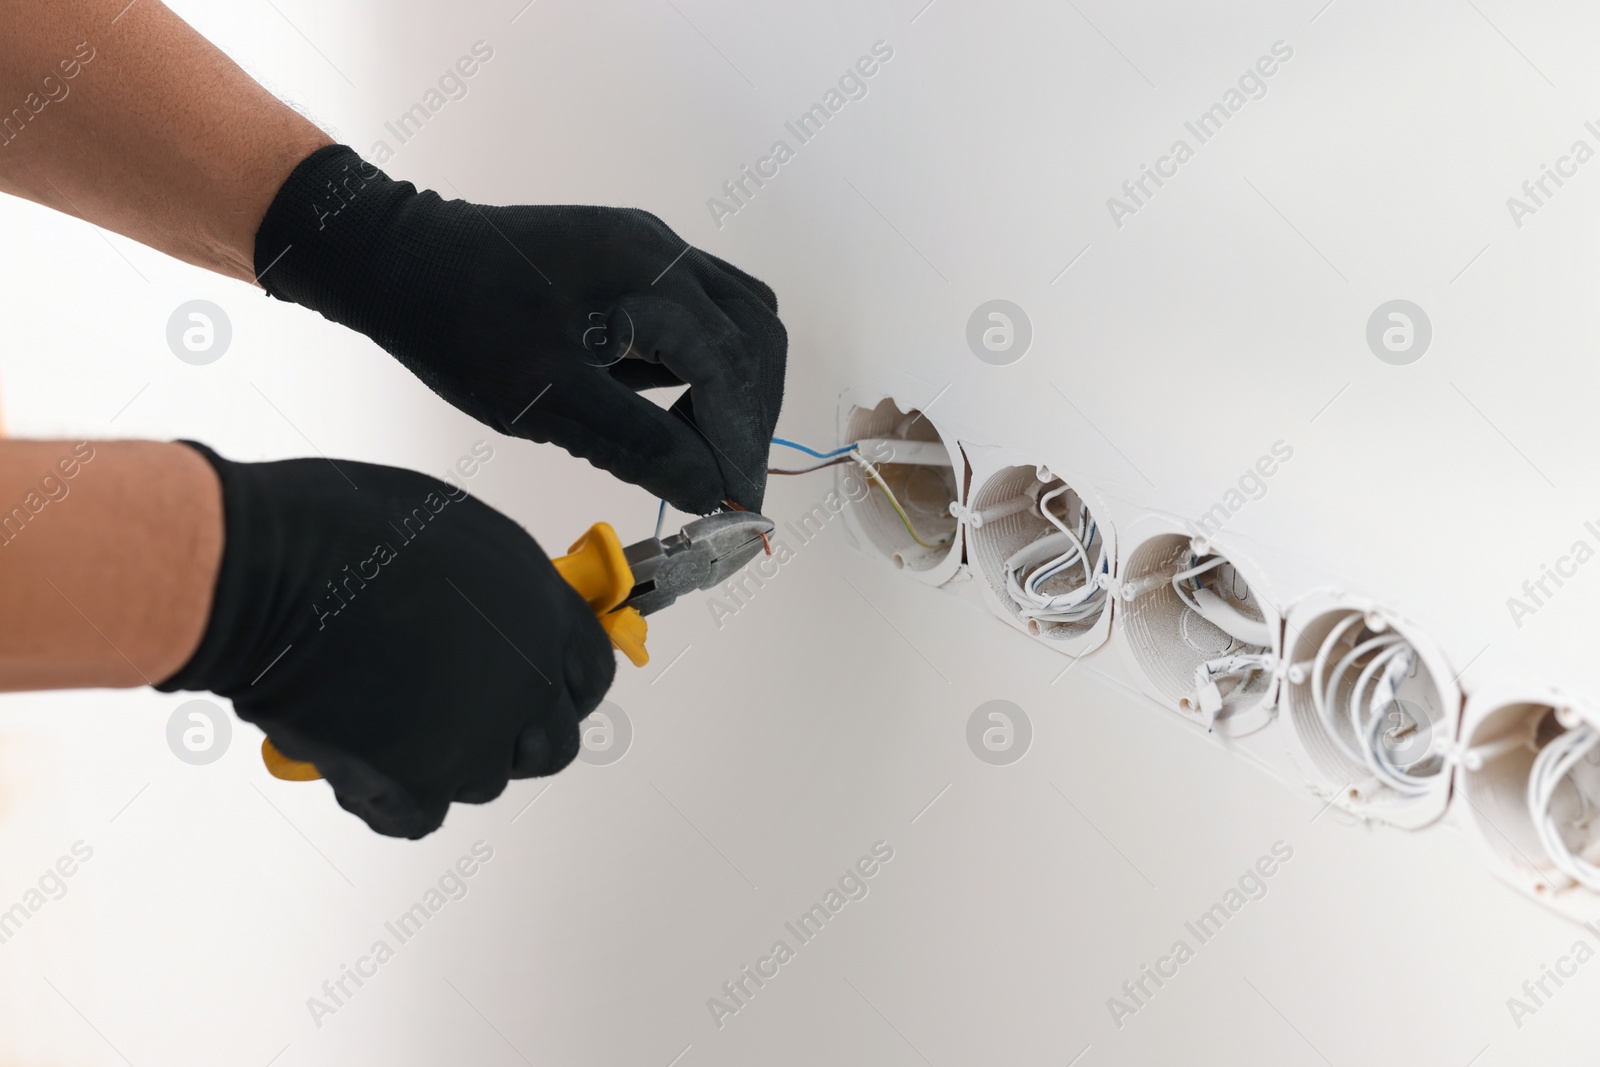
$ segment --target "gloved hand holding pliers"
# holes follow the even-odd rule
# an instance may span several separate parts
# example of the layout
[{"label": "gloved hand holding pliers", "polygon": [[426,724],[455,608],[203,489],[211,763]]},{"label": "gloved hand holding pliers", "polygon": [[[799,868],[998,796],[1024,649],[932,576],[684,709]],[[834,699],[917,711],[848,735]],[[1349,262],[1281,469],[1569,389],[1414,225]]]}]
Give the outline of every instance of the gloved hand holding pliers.
[{"label": "gloved hand holding pliers", "polygon": [[[312,309],[373,339],[448,402],[502,433],[555,444],[691,514],[749,509],[717,529],[761,533],[767,447],[782,403],[787,340],[770,287],[687,242],[646,211],[606,207],[485,207],[394,181],[272,96],[157,0],[30,0],[0,7],[0,98],[31,102],[0,135],[0,190],[56,208]],[[603,611],[573,588],[527,535],[493,510],[437,481],[387,467],[319,461],[233,464],[200,447],[105,443],[75,505],[39,514],[54,530],[11,549],[8,602],[31,606],[0,625],[0,689],[146,684],[218,692],[266,731],[283,768],[310,762],[333,786],[340,802],[382,833],[417,837],[438,826],[451,801],[488,801],[513,777],[557,772],[576,754],[576,722],[596,706],[614,671],[607,639],[630,640],[620,601]],[[26,493],[35,463],[59,450],[54,443],[0,442],[0,493]],[[398,546],[384,528],[417,506],[417,496],[441,502],[425,534]],[[662,566],[626,555],[643,584],[682,581],[692,554]],[[643,388],[688,386],[669,409],[636,395]],[[350,602],[335,618],[326,597],[343,587]],[[360,589],[345,585],[356,562],[369,563]],[[90,469],[74,449],[59,468]],[[86,621],[106,644],[82,641]]]}]

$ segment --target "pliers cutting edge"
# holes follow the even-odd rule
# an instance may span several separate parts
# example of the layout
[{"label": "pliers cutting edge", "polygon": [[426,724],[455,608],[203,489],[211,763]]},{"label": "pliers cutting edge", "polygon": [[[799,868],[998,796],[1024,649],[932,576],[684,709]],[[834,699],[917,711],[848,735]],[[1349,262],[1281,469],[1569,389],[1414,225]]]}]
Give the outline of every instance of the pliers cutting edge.
[{"label": "pliers cutting edge", "polygon": [[759,514],[730,510],[699,518],[685,525],[680,532],[663,539],[653,537],[624,548],[608,523],[597,523],[573,545],[568,555],[552,560],[558,572],[590,604],[615,646],[637,666],[647,664],[645,616],[670,605],[687,592],[713,588],[734,574],[766,547],[775,524]]}]

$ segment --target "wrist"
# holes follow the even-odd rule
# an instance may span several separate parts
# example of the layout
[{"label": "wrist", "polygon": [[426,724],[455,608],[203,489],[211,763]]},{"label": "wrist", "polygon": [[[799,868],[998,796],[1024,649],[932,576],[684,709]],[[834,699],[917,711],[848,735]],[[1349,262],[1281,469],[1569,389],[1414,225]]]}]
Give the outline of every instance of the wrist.
[{"label": "wrist", "polygon": [[9,612],[0,625],[0,690],[112,687],[123,688],[156,683],[174,673],[191,656],[207,626],[223,543],[220,495],[215,476],[195,454],[171,444],[145,441],[7,441],[0,445],[0,500],[12,503],[0,539],[5,565],[0,585]]},{"label": "wrist", "polygon": [[299,163],[282,183],[264,215],[255,236],[254,261],[257,282],[273,297],[299,304],[366,335],[402,359],[416,332],[396,330],[396,323],[439,322],[460,302],[449,289],[463,276],[469,245],[458,228],[429,226],[430,219],[453,208],[431,192],[420,192],[410,183],[393,179],[347,146],[334,144],[318,149]]},{"label": "wrist", "polygon": [[210,267],[227,276],[258,285],[255,258],[256,235],[276,193],[296,167],[312,154],[332,144],[331,139],[322,131],[291,111],[292,119],[278,124],[284,127],[270,143],[261,145],[256,159],[241,175],[216,174],[212,179],[220,198],[227,198],[225,209],[220,211],[211,239]]},{"label": "wrist", "polygon": [[252,662],[252,649],[260,628],[251,609],[255,604],[272,602],[271,567],[261,568],[262,545],[281,541],[272,528],[273,514],[271,508],[262,508],[240,476],[243,465],[226,460],[206,446],[192,441],[177,442],[189,465],[203,471],[213,490],[217,545],[210,572],[205,611],[183,657],[177,660],[153,688],[166,692],[189,690],[224,692],[235,682],[227,665]]},{"label": "wrist", "polygon": [[225,518],[221,485],[215,471],[193,450],[179,446],[171,449],[171,475],[188,504],[183,513],[187,516],[186,528],[177,534],[184,566],[172,579],[173,598],[172,619],[163,648],[153,664],[151,679],[165,680],[175,674],[191,659],[201,643],[214,607],[216,587],[226,543]]}]

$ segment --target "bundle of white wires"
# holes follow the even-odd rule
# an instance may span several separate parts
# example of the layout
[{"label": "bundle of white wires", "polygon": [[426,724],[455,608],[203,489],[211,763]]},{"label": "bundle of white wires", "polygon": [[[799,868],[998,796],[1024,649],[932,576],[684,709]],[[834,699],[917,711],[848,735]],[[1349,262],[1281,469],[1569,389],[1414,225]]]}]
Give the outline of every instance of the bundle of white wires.
[{"label": "bundle of white wires", "polygon": [[[1416,758],[1402,762],[1393,755],[1415,731],[1426,731],[1431,723],[1414,721],[1417,710],[1396,698],[1399,685],[1416,667],[1416,652],[1404,638],[1392,631],[1375,633],[1364,628],[1362,615],[1352,612],[1335,625],[1318,648],[1311,675],[1311,696],[1317,713],[1333,742],[1355,763],[1366,766],[1379,782],[1405,795],[1418,795],[1436,787],[1441,763],[1434,756],[1432,734],[1424,736],[1428,744]],[[1341,647],[1344,651],[1330,668],[1329,661]]]},{"label": "bundle of white wires", "polygon": [[[1588,888],[1600,890],[1600,868],[1573,852],[1562,833],[1562,826],[1552,809],[1558,788],[1600,744],[1600,733],[1586,724],[1558,734],[1538,754],[1531,769],[1527,794],[1528,806],[1540,843],[1556,867],[1574,881]],[[1573,784],[1577,807],[1574,817],[1563,820],[1569,829],[1587,830],[1595,812],[1584,790]]]},{"label": "bundle of white wires", "polygon": [[1050,509],[1050,503],[1071,491],[1065,484],[1040,496],[1036,510],[1057,530],[1032,542],[1010,556],[1004,563],[1006,587],[1022,618],[1043,623],[1083,623],[1093,621],[1105,609],[1106,593],[1100,582],[1101,575],[1109,576],[1110,566],[1103,538],[1087,507],[1080,500],[1074,529],[1069,527]]},{"label": "bundle of white wires", "polygon": [[1223,556],[1210,556],[1203,559],[1192,557],[1190,568],[1180,571],[1172,577],[1172,585],[1178,596],[1189,609],[1221,630],[1240,644],[1261,648],[1270,648],[1273,642],[1269,627],[1263,620],[1250,617],[1229,601],[1204,585],[1201,576],[1219,569],[1228,562]]},{"label": "bundle of white wires", "polygon": [[1204,716],[1208,729],[1227,711],[1221,684],[1230,679],[1237,680],[1230,692],[1236,693],[1246,688],[1259,672],[1273,670],[1271,629],[1265,621],[1247,614],[1238,604],[1205,585],[1205,575],[1215,578],[1228,561],[1220,554],[1203,557],[1191,555],[1189,565],[1172,576],[1171,585],[1181,602],[1192,612],[1220,630],[1231,640],[1229,648],[1220,656],[1199,664],[1194,671],[1194,704]]}]

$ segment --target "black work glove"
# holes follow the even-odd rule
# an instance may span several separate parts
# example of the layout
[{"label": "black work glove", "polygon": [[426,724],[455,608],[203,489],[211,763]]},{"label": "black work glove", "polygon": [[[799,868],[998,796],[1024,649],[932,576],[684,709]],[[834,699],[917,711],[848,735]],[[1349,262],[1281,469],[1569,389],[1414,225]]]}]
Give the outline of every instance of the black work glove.
[{"label": "black work glove", "polygon": [[[485,207],[442,198],[386,176],[346,146],[328,146],[303,160],[280,189],[256,236],[255,267],[260,283],[275,297],[296,302],[371,337],[447,401],[503,434],[552,442],[689,513],[708,514],[728,499],[756,511],[763,501],[769,443],[782,400],[787,342],[772,289],[719,259],[689,246],[660,220],[645,211],[587,206]],[[636,389],[679,384],[691,387],[668,412],[633,393]]]},{"label": "black work glove", "polygon": [[156,689],[208,690],[232,701],[238,716],[261,727],[284,756],[314,763],[333,788],[339,803],[381,834],[418,839],[440,826],[451,802],[485,803],[500,795],[509,779],[554,774],[572,761],[579,748],[578,724],[600,701],[616,670],[609,640],[590,609],[519,526],[458,488],[416,472],[362,463],[311,459],[235,464],[192,442],[221,479],[225,529],[224,551],[207,629],[191,661]]}]

